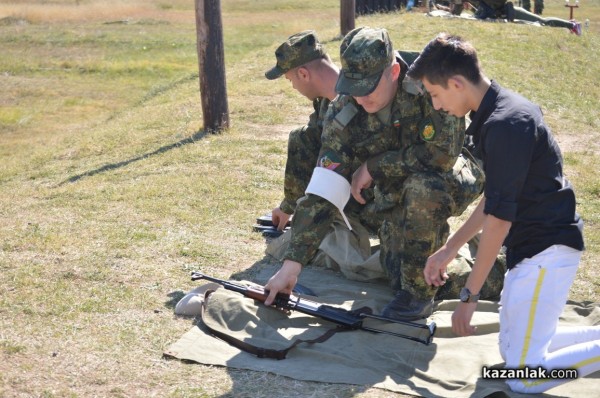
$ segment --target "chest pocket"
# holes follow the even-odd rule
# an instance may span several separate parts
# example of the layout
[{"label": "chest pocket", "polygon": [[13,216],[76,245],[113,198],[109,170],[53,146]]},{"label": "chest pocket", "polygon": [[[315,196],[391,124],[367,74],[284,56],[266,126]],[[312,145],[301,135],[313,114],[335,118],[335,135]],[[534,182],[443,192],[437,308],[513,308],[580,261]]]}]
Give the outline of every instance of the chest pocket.
[{"label": "chest pocket", "polygon": [[389,126],[385,125],[379,121],[376,115],[369,115],[353,133],[355,140],[354,150],[356,155],[361,161],[365,161],[384,152],[398,149],[400,141],[399,132],[397,128],[393,126]]},{"label": "chest pocket", "polygon": [[402,147],[408,147],[420,142],[419,131],[420,126],[423,122],[424,118],[424,107],[422,102],[425,98],[422,96],[413,96],[406,92],[402,92],[393,113],[392,123],[397,129],[399,137],[399,142]]}]

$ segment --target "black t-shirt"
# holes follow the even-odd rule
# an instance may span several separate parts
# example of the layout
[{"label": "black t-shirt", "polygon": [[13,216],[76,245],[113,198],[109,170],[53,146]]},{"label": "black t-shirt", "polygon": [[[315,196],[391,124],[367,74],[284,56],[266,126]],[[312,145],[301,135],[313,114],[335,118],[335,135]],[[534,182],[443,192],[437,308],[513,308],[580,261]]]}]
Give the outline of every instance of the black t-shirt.
[{"label": "black t-shirt", "polygon": [[475,156],[482,160],[486,177],[484,213],[513,223],[504,243],[507,249],[507,267],[511,268],[524,259],[532,257],[552,245],[561,244],[580,250],[584,249],[582,231],[583,223],[576,211],[575,195],[571,185],[563,175],[561,152],[549,129],[544,122],[540,108],[523,97],[492,82],[477,112],[471,112],[471,123],[465,134],[474,136]]}]

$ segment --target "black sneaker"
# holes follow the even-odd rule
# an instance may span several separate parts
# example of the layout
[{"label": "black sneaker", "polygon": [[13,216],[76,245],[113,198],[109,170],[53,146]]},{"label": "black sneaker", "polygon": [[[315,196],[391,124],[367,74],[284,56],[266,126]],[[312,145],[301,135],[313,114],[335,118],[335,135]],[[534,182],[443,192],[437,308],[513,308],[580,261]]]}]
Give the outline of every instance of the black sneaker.
[{"label": "black sneaker", "polygon": [[571,32],[576,34],[577,36],[581,36],[582,32],[581,23],[578,22],[574,20],[571,20],[572,24],[573,24],[571,29],[570,30]]},{"label": "black sneaker", "polygon": [[414,297],[408,292],[404,290],[397,291],[393,300],[385,306],[382,312],[382,316],[394,319],[409,321],[421,319],[429,317],[432,314],[434,301],[431,299],[421,300]]}]

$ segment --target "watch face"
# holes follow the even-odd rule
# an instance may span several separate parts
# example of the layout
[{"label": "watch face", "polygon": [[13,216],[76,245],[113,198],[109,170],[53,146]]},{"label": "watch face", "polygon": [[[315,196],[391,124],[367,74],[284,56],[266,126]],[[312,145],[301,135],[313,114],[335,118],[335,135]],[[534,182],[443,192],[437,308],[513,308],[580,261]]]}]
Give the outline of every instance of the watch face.
[{"label": "watch face", "polygon": [[467,288],[462,288],[459,295],[461,301],[464,302],[468,302],[468,301],[470,297],[470,293]]}]

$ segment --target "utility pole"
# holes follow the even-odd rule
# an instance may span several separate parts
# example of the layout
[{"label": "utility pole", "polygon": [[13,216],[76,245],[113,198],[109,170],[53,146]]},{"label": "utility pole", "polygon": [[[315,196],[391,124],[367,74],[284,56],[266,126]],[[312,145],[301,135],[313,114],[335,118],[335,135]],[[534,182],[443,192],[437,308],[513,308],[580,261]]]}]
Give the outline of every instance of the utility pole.
[{"label": "utility pole", "polygon": [[343,37],[349,32],[355,28],[355,14],[356,0],[340,0],[340,19],[341,33]]},{"label": "utility pole", "polygon": [[204,126],[205,131],[217,132],[229,127],[229,117],[226,86],[224,56],[223,33],[220,0],[195,0],[198,63],[199,67],[199,80]]}]

